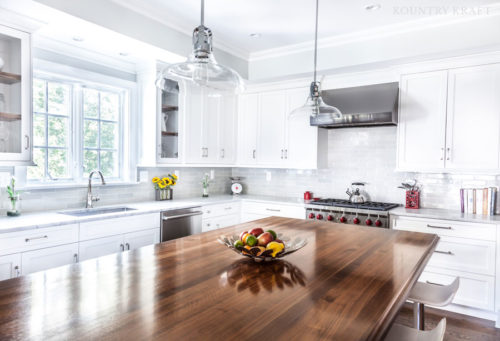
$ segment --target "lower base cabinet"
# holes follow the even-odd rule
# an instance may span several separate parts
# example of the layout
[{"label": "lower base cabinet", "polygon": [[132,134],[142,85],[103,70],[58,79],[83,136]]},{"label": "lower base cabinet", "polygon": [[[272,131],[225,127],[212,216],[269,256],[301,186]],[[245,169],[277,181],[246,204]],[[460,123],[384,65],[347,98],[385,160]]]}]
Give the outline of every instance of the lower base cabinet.
[{"label": "lower base cabinet", "polygon": [[160,229],[152,229],[148,230],[135,232],[124,234],[124,245],[126,250],[132,250],[146,246],[156,244],[160,242]]},{"label": "lower base cabinet", "polygon": [[204,219],[202,223],[202,232],[205,232],[214,230],[238,224],[240,220],[239,214],[231,214],[231,215],[216,217],[209,219]]},{"label": "lower base cabinet", "polygon": [[21,255],[19,252],[18,254],[8,255],[0,257],[0,280],[4,280],[20,276],[21,274]]},{"label": "lower base cabinet", "polygon": [[74,243],[32,251],[22,253],[22,274],[25,275],[40,271],[43,271],[48,269],[79,262],[78,261],[78,243]]}]

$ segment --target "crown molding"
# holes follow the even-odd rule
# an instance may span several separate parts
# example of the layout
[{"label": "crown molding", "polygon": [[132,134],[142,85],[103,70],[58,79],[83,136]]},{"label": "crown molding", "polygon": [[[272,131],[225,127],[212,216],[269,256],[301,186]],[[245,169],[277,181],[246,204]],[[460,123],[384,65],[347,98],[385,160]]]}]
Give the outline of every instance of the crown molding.
[{"label": "crown molding", "polygon": [[[500,17],[500,4],[495,4],[488,7],[488,15],[478,16],[467,16],[459,17],[451,15],[429,17],[408,22],[384,26],[383,27],[366,30],[335,36],[318,39],[318,49],[333,47],[350,43],[359,42],[405,33],[414,32],[459,23],[463,23],[495,17]],[[314,40],[304,42],[250,53],[248,60],[250,62],[273,58],[282,57],[287,55],[310,51],[314,51]]]}]

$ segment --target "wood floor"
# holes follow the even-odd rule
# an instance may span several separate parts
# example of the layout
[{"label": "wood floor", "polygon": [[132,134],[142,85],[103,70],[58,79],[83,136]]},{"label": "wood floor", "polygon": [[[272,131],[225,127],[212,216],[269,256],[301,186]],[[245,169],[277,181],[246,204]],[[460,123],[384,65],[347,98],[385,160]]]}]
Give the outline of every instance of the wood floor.
[{"label": "wood floor", "polygon": [[[447,325],[445,337],[446,341],[464,340],[483,341],[496,341],[500,340],[500,329],[496,329],[494,326],[494,322],[445,311],[425,307],[426,309],[425,329],[429,330],[435,327],[442,317],[446,317],[447,321]],[[396,322],[401,324],[413,327],[413,317],[411,305],[407,304],[401,311],[396,319]]]}]

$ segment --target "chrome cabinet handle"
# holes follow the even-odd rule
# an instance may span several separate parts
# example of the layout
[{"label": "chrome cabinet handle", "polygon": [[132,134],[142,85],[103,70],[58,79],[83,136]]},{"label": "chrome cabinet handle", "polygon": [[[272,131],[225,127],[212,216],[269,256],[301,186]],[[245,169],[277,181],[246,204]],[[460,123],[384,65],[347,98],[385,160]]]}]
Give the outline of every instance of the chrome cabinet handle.
[{"label": "chrome cabinet handle", "polygon": [[28,150],[30,147],[30,138],[27,134],[26,136],[25,134],[26,144],[25,150]]},{"label": "chrome cabinet handle", "polygon": [[124,251],[125,248],[123,244],[120,244],[120,250],[123,251]]},{"label": "chrome cabinet handle", "polygon": [[16,275],[14,276],[19,277],[20,275],[20,273],[19,266],[16,265],[14,268],[15,272],[16,270]]},{"label": "chrome cabinet handle", "polygon": [[284,151],[282,148],[281,153],[281,159],[285,158],[284,157]]},{"label": "chrome cabinet handle", "polygon": [[278,209],[274,209],[266,208],[267,211],[275,212],[279,212],[282,210]]},{"label": "chrome cabinet handle", "polygon": [[441,156],[440,160],[444,160],[445,152],[445,148],[443,148],[445,147],[441,148]]},{"label": "chrome cabinet handle", "polygon": [[454,255],[454,253],[450,251],[444,251],[436,250],[433,252],[441,254]]},{"label": "chrome cabinet handle", "polygon": [[288,151],[289,150],[285,149],[285,159],[288,159]]},{"label": "chrome cabinet handle", "polygon": [[256,151],[254,148],[253,153],[253,159],[257,158],[256,157]]},{"label": "chrome cabinet handle", "polygon": [[447,154],[446,160],[449,161],[450,160],[450,156],[451,148],[448,147],[446,150],[447,150],[446,156]]},{"label": "chrome cabinet handle", "polygon": [[439,229],[443,229],[452,230],[452,227],[448,226],[439,226],[427,224],[427,227],[432,228]]},{"label": "chrome cabinet handle", "polygon": [[221,149],[221,158],[225,158],[225,150],[223,149]]},{"label": "chrome cabinet handle", "polygon": [[427,280],[426,283],[433,285],[441,286],[445,286],[443,284],[432,282]]},{"label": "chrome cabinet handle", "polygon": [[74,257],[75,263],[78,263],[78,254],[76,253],[75,252]]},{"label": "chrome cabinet handle", "polygon": [[130,250],[130,244],[128,243],[124,244],[126,245],[127,250]]},{"label": "chrome cabinet handle", "polygon": [[37,237],[30,238],[26,238],[25,241],[26,242],[33,241],[31,240],[45,239],[49,237],[46,235]]}]

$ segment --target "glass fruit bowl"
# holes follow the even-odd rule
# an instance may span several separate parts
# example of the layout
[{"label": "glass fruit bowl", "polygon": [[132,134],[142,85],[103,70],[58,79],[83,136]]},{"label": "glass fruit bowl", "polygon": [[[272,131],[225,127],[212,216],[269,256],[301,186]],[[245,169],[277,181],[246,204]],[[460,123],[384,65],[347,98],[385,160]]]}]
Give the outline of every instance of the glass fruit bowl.
[{"label": "glass fruit bowl", "polygon": [[249,247],[245,248],[245,246],[239,248],[235,247],[235,242],[240,240],[240,236],[236,235],[228,236],[222,235],[216,240],[220,243],[226,246],[235,252],[241,255],[252,259],[256,262],[269,262],[277,260],[298,250],[307,244],[307,240],[301,237],[297,237],[293,240],[281,234],[278,234],[277,239],[281,240],[284,245],[284,249],[278,252],[273,257],[273,250],[268,249],[264,250],[258,246]]}]

